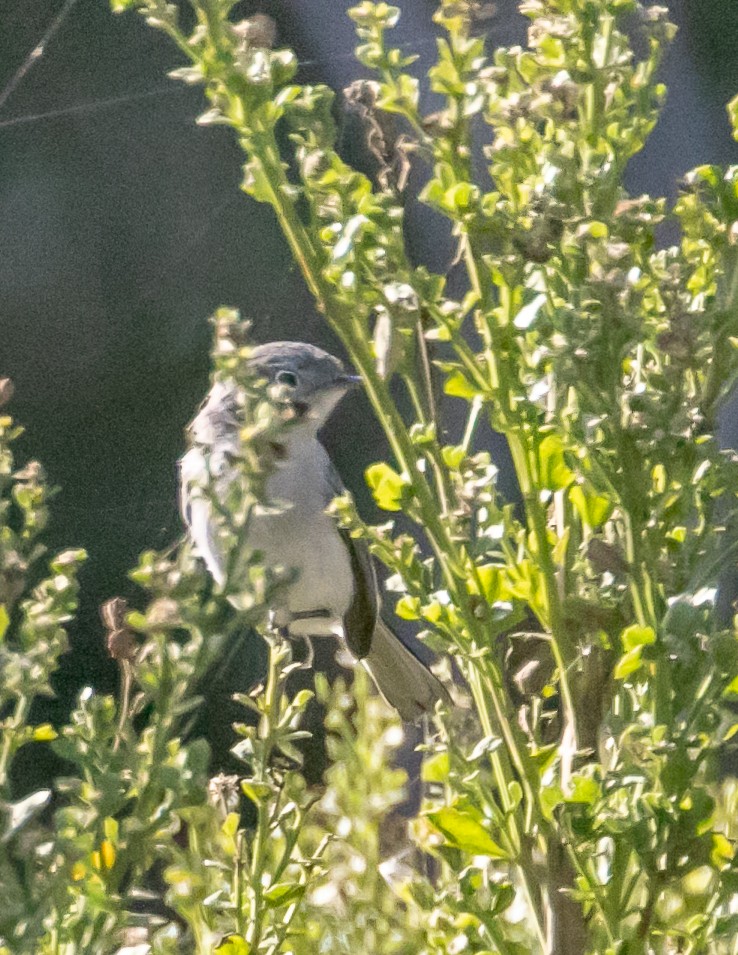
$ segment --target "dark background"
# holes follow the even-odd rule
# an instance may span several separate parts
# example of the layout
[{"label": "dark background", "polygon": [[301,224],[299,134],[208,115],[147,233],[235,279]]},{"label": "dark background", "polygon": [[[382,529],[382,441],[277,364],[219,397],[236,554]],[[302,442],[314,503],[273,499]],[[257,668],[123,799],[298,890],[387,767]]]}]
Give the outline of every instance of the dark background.
[{"label": "dark background", "polygon": [[[142,549],[166,547],[182,533],[176,506],[175,462],[184,449],[183,429],[207,388],[210,329],[205,319],[221,304],[233,305],[254,322],[255,340],[298,338],[339,350],[307,294],[269,209],[239,193],[242,157],[228,130],[197,128],[193,118],[204,109],[201,92],[165,78],[166,71],[182,63],[171,43],[134,14],[112,17],[105,0],[0,0],[0,376],[10,375],[17,386],[12,412],[27,427],[22,453],[41,459],[59,493],[47,539],[51,549],[83,545],[91,556],[82,574],[83,602],[71,635],[73,648],[57,676],[58,698],[46,715],[61,719],[81,685],[113,689],[117,672],[106,656],[97,607],[117,593],[141,600],[126,575]],[[738,89],[738,3],[734,0],[673,0],[667,4],[681,31],[662,72],[671,92],[660,124],[629,172],[632,191],[674,195],[678,177],[698,163],[738,161],[738,145],[731,140],[724,104]],[[279,44],[293,46],[301,62],[298,80],[327,82],[338,91],[364,72],[353,60],[354,31],[340,0],[266,0],[239,5],[243,15],[264,11],[277,20]],[[383,441],[362,396],[348,397],[325,434],[326,443],[362,507],[372,514],[360,473],[383,452]],[[445,272],[451,254],[446,230],[427,210],[415,208],[408,217],[408,241],[416,259]],[[430,64],[434,49],[431,0],[405,0],[395,39],[421,53],[420,72]],[[511,0],[499,0],[496,17],[485,23],[491,46],[524,41],[525,22]],[[64,14],[42,55],[9,92],[9,85],[54,20]],[[503,470],[503,486],[513,492],[509,464],[498,439],[488,436]],[[737,415],[727,413],[724,424],[726,442],[738,442]]]}]

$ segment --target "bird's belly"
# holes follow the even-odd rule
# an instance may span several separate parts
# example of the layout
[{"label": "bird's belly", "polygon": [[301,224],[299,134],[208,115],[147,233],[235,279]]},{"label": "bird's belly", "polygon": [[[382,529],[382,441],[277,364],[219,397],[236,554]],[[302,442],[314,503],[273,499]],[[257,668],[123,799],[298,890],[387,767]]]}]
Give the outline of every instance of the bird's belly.
[{"label": "bird's belly", "polygon": [[[295,506],[283,513],[253,516],[247,542],[249,549],[262,552],[265,564],[272,567],[279,565],[294,570],[297,578],[282,591],[280,607],[276,608],[279,623],[280,610],[288,613],[290,632],[296,635],[316,635],[336,633],[352,600],[354,588],[349,553],[332,519],[321,511],[307,515],[302,508]],[[300,614],[317,614],[301,620],[293,618]]]}]

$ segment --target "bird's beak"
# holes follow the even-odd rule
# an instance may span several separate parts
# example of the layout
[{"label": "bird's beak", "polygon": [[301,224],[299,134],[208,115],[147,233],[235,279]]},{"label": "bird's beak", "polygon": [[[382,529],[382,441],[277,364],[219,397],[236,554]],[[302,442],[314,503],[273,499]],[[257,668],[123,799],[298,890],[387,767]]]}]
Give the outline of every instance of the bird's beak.
[{"label": "bird's beak", "polygon": [[349,388],[354,388],[362,384],[362,380],[361,376],[344,374],[338,377],[337,384],[348,389]]}]

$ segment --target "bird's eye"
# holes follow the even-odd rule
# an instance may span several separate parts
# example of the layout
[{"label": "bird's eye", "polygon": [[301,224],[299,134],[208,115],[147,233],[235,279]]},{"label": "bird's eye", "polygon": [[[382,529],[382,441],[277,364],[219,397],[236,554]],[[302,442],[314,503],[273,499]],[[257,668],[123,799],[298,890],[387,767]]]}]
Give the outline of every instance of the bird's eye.
[{"label": "bird's eye", "polygon": [[293,388],[297,386],[297,376],[292,372],[283,370],[277,373],[275,380],[277,384],[286,385]]}]

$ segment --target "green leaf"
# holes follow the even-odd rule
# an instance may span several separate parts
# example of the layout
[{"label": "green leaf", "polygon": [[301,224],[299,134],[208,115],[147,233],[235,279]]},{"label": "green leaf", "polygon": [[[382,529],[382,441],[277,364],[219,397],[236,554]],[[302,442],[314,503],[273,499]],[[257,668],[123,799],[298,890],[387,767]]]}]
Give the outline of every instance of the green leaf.
[{"label": "green leaf", "polygon": [[75,549],[68,549],[56,555],[50,562],[50,567],[55,574],[60,574],[67,573],[70,567],[73,568],[87,560],[87,552],[81,548]]},{"label": "green leaf", "polygon": [[268,888],[264,893],[264,897],[269,907],[277,907],[286,905],[303,896],[307,887],[300,883],[276,883]]},{"label": "green leaf", "polygon": [[734,859],[736,850],[734,843],[727,839],[722,833],[714,832],[711,837],[712,839],[712,849],[710,855],[712,865],[719,869],[722,868]]},{"label": "green leaf", "polygon": [[447,395],[470,400],[474,398],[479,394],[479,391],[460,369],[454,369],[447,378],[444,384],[444,391]]},{"label": "green leaf", "polygon": [[441,451],[444,462],[449,469],[454,470],[458,470],[461,464],[467,456],[467,451],[462,445],[457,446],[444,446]]},{"label": "green leaf", "polygon": [[410,486],[408,481],[383,461],[372,465],[365,470],[365,479],[373,494],[375,500],[379,507],[388,511],[400,511],[403,506],[403,499]]},{"label": "green leaf", "polygon": [[738,94],[727,104],[727,110],[730,120],[734,139],[738,140]]},{"label": "green leaf", "polygon": [[593,529],[598,528],[612,514],[613,506],[609,499],[598,494],[590,485],[578,485],[571,488],[569,495],[570,501],[584,524]]},{"label": "green leaf", "polygon": [[0,604],[0,641],[3,640],[7,631],[10,621],[9,615],[5,604]]},{"label": "green leaf", "polygon": [[222,824],[221,831],[227,836],[234,838],[238,830],[240,819],[238,812],[229,812]]},{"label": "green leaf", "polygon": [[292,700],[292,706],[297,710],[303,710],[313,698],[315,694],[312,690],[302,689],[296,693]]},{"label": "green leaf", "polygon": [[738,696],[738,676],[736,676],[727,686],[724,691],[724,695],[729,696]]},{"label": "green leaf", "polygon": [[596,239],[602,239],[607,237],[609,233],[607,225],[603,222],[594,220],[587,223],[578,230],[582,233]]},{"label": "green leaf", "polygon": [[251,947],[247,941],[240,935],[233,934],[225,937],[215,949],[215,952],[219,955],[250,955],[251,951]]},{"label": "green leaf", "polygon": [[37,742],[48,742],[56,739],[58,735],[56,731],[51,724],[46,723],[35,726],[33,729],[33,740]]},{"label": "green leaf", "polygon": [[423,782],[428,782],[443,783],[447,781],[450,769],[450,763],[448,751],[441,751],[428,757],[423,761],[421,769],[421,778]]},{"label": "green leaf", "polygon": [[591,805],[601,797],[601,787],[599,783],[589,776],[577,775],[572,777],[572,789],[569,795],[566,796],[566,802],[573,803],[580,803]]},{"label": "green leaf", "polygon": [[486,564],[477,567],[476,572],[483,595],[486,601],[491,604],[506,597],[507,593],[506,581],[503,569],[497,565],[491,564]]},{"label": "green leaf", "polygon": [[540,483],[543,488],[554,491],[567,487],[574,479],[574,474],[566,464],[564,458],[564,448],[563,443],[557,435],[551,434],[546,436],[540,444],[538,450]]},{"label": "green leaf", "polygon": [[462,213],[466,210],[474,203],[478,201],[479,192],[477,187],[465,181],[461,181],[452,186],[444,195],[444,203],[449,211],[457,213]]},{"label": "green leaf", "polygon": [[545,819],[551,821],[554,817],[554,810],[564,802],[564,795],[559,785],[556,784],[543,788],[540,795],[541,809]]},{"label": "green leaf", "polygon": [[508,858],[508,854],[493,840],[483,825],[469,813],[460,811],[452,807],[445,807],[430,813],[426,816],[431,822],[446,838],[449,843],[468,853],[489,856],[496,858]]},{"label": "green leaf", "polygon": [[628,652],[636,648],[652,644],[656,642],[656,635],[653,628],[636,625],[631,625],[621,632],[621,638],[625,651]]},{"label": "green leaf", "polygon": [[360,4],[347,10],[348,16],[356,23],[363,26],[385,29],[394,27],[398,21],[400,14],[400,8],[384,3],[374,3],[364,0]]},{"label": "green leaf", "polygon": [[397,602],[395,609],[396,615],[402,619],[409,620],[417,620],[420,616],[420,601],[418,597],[407,595],[403,595]]},{"label": "green leaf", "polygon": [[265,799],[269,798],[273,793],[273,788],[270,784],[251,780],[242,780],[240,785],[243,793],[257,806]]},{"label": "green leaf", "polygon": [[243,166],[244,177],[242,183],[242,189],[253,198],[257,201],[270,203],[274,201],[274,191],[270,180],[261,163],[258,159],[251,159]]},{"label": "green leaf", "polygon": [[637,646],[625,654],[618,662],[615,668],[613,675],[615,679],[621,680],[625,679],[640,668],[642,663],[641,655],[642,653],[642,646]]}]

